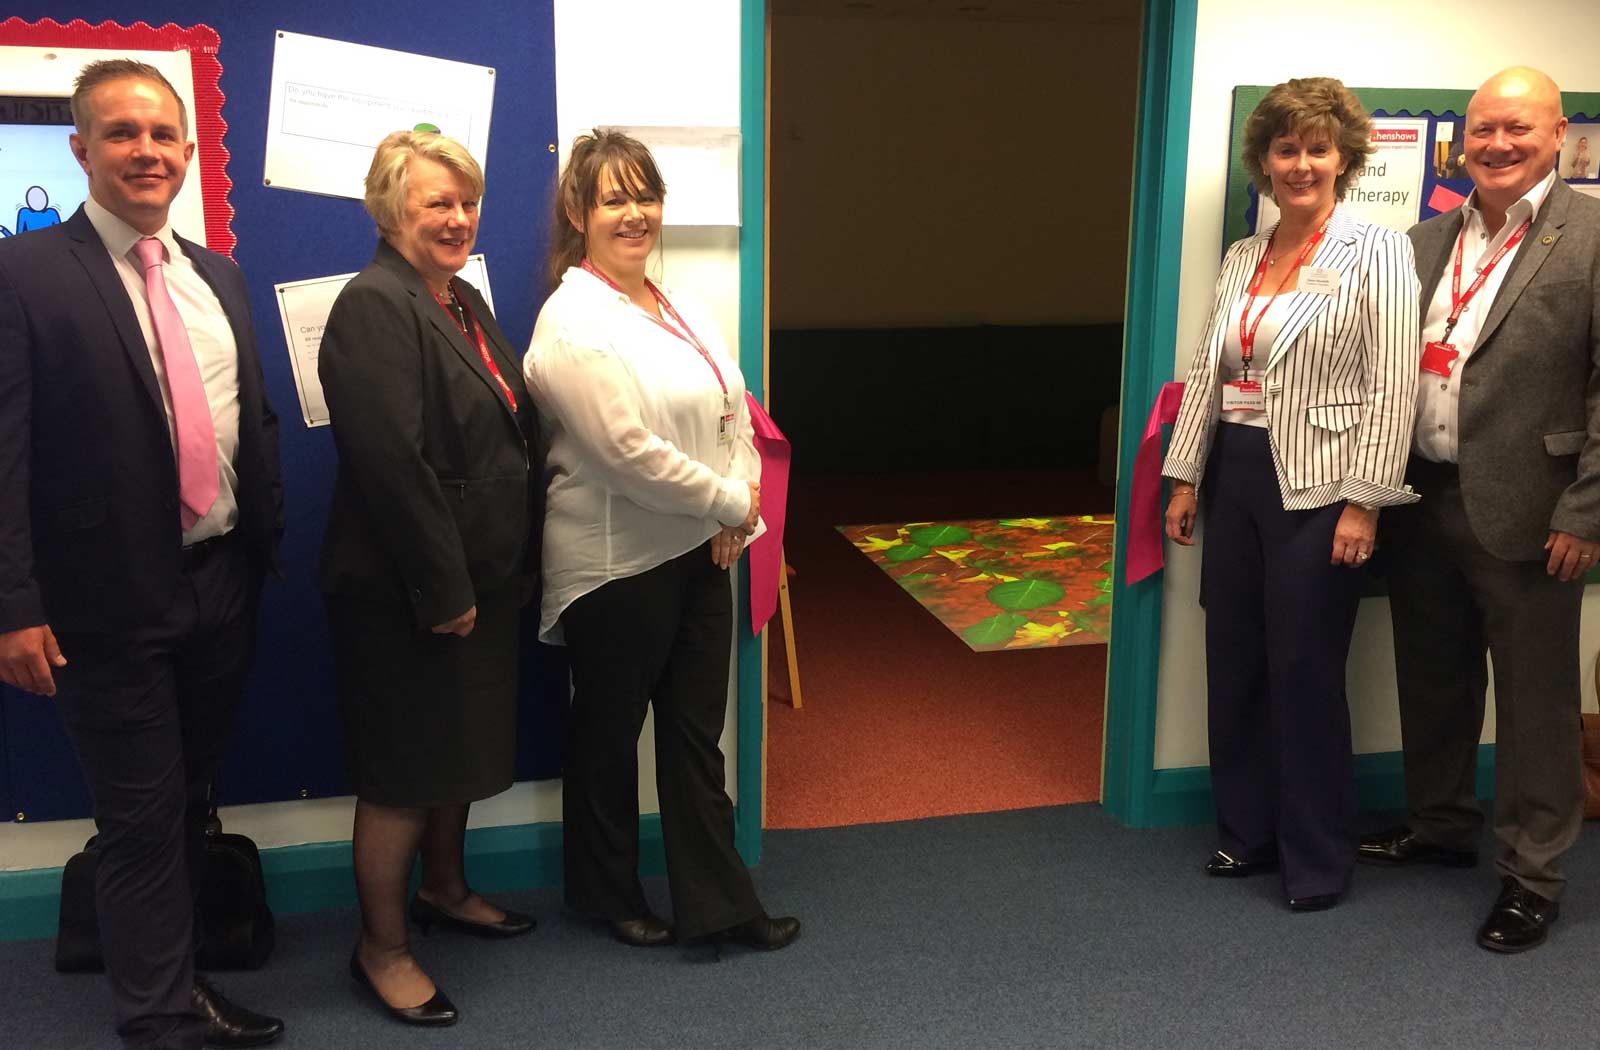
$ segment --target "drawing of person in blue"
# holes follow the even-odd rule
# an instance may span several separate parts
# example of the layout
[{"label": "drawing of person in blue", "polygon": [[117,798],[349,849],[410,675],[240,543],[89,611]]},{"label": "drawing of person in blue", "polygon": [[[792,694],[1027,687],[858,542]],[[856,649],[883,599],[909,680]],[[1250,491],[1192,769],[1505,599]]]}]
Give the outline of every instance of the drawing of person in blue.
[{"label": "drawing of person in blue", "polygon": [[26,192],[24,205],[18,209],[15,225],[18,234],[59,224],[63,221],[58,210],[50,205],[47,191],[43,187],[35,185],[30,187]]}]

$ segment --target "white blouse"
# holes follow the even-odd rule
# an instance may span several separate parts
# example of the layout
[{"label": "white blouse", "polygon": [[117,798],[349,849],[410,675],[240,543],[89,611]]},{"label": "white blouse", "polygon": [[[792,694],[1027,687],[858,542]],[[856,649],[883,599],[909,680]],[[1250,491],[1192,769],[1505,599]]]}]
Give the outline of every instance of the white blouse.
[{"label": "white blouse", "polygon": [[570,603],[612,580],[640,574],[699,546],[725,526],[742,523],[749,511],[748,482],[759,482],[760,473],[742,375],[724,345],[713,317],[676,292],[661,290],[718,364],[736,422],[733,442],[717,440],[725,395],[712,368],[690,342],[668,331],[621,293],[587,271],[573,266],[540,311],[524,366],[528,387],[540,411],[553,476],[548,489],[543,544],[543,595],[540,640],[561,645],[560,615]]}]

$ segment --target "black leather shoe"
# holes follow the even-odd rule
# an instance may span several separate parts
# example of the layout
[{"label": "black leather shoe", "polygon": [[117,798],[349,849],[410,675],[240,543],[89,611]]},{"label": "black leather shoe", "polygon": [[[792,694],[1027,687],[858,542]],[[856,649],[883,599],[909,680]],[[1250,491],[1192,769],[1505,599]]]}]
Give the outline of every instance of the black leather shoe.
[{"label": "black leather shoe", "polygon": [[758,950],[778,950],[791,944],[798,936],[801,926],[800,920],[794,917],[773,918],[763,914],[716,934],[717,941],[727,941]]},{"label": "black leather shoe", "polygon": [[1416,863],[1426,863],[1461,868],[1469,868],[1477,865],[1478,857],[1476,850],[1457,850],[1421,842],[1409,827],[1397,826],[1378,833],[1361,836],[1357,852],[1358,860],[1369,863],[1396,865]]},{"label": "black leather shoe", "polygon": [[1524,887],[1513,878],[1506,875],[1502,880],[1502,892],[1477,935],[1478,944],[1488,950],[1504,953],[1517,953],[1537,947],[1546,941],[1549,926],[1559,916],[1559,903],[1543,897]]},{"label": "black leather shoe", "polygon": [[1336,906],[1340,900],[1340,893],[1331,893],[1293,898],[1289,898],[1288,905],[1291,911],[1300,912],[1308,912],[1328,910]]},{"label": "black leather shoe", "polygon": [[192,1005],[206,1020],[205,1045],[210,1047],[237,1048],[263,1046],[276,1040],[284,1030],[284,1023],[279,1019],[259,1014],[233,1003],[202,978],[196,976],[192,990]]},{"label": "black leather shoe", "polygon": [[361,962],[357,951],[352,953],[349,966],[352,978],[394,1019],[408,1025],[423,1026],[446,1026],[455,1024],[459,1018],[458,1012],[452,1001],[437,986],[434,996],[419,1006],[402,1008],[389,1005],[379,993]]},{"label": "black leather shoe", "polygon": [[1217,850],[1205,865],[1204,870],[1207,876],[1241,878],[1272,872],[1278,869],[1278,862],[1276,858],[1253,861],[1239,861],[1225,851]]},{"label": "black leather shoe", "polygon": [[490,923],[473,921],[451,914],[425,898],[418,895],[412,898],[409,909],[410,918],[426,935],[434,925],[456,930],[487,938],[505,938],[530,933],[536,928],[536,920],[528,915],[502,908],[505,916],[502,921]]},{"label": "black leather shoe", "polygon": [[654,914],[648,912],[638,918],[624,920],[610,920],[609,925],[611,935],[617,940],[630,946],[639,947],[657,947],[673,944],[676,939],[674,930],[667,922]]}]

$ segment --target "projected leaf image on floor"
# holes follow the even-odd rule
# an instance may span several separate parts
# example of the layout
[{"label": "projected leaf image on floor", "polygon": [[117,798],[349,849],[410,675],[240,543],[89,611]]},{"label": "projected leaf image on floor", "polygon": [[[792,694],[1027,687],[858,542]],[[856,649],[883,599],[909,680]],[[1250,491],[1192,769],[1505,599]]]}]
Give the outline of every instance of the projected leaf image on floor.
[{"label": "projected leaf image on floor", "polygon": [[1109,611],[1114,521],[1109,515],[1076,516],[839,526],[837,530],[974,651],[987,651],[1104,643],[1109,636]]}]

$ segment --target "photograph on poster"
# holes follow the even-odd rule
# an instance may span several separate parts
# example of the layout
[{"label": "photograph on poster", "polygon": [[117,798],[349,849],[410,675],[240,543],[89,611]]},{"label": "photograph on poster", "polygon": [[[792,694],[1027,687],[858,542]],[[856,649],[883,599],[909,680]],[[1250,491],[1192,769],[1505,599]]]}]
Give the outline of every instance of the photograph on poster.
[{"label": "photograph on poster", "polygon": [[9,237],[60,223],[83,202],[87,180],[70,152],[69,138],[73,130],[66,98],[0,97],[0,236]]},{"label": "photograph on poster", "polygon": [[495,78],[492,68],[282,31],[277,34],[271,81],[263,182],[272,187],[357,199],[363,196],[363,181],[377,143],[396,130],[438,131],[462,143],[485,166]]},{"label": "photograph on poster", "polygon": [[1434,132],[1434,143],[1431,160],[1434,177],[1441,179],[1461,178],[1466,176],[1462,139],[1462,122],[1459,118],[1443,117],[1436,120]]},{"label": "photograph on poster", "polygon": [[[323,331],[334,302],[345,285],[356,275],[348,273],[274,285],[283,329],[303,419],[308,428],[329,425],[330,417],[318,374],[318,357]],[[472,254],[458,275],[479,291],[492,313],[493,303],[484,254]]]},{"label": "photograph on poster", "polygon": [[1600,157],[1600,123],[1570,123],[1558,162],[1559,175],[1567,180],[1591,180],[1600,179],[1600,174],[1596,162]]}]

